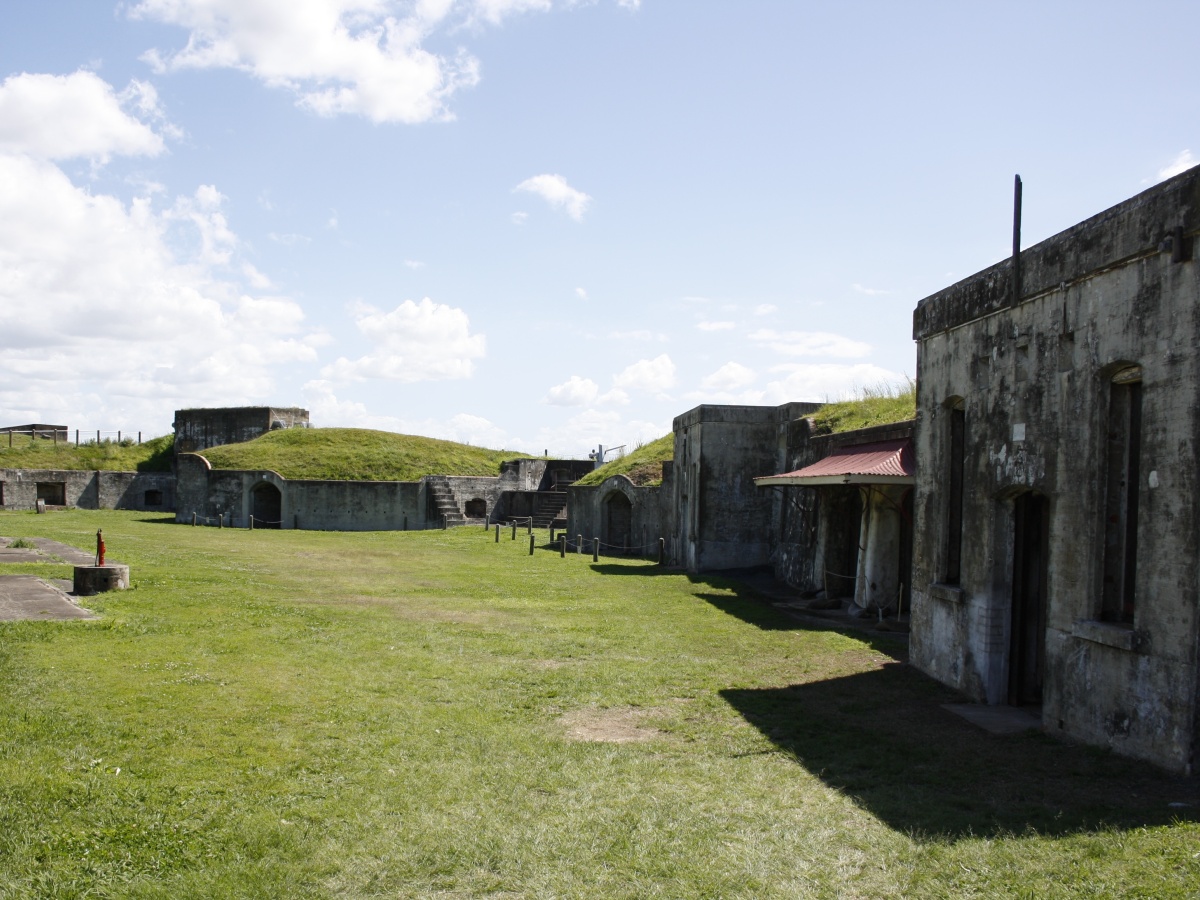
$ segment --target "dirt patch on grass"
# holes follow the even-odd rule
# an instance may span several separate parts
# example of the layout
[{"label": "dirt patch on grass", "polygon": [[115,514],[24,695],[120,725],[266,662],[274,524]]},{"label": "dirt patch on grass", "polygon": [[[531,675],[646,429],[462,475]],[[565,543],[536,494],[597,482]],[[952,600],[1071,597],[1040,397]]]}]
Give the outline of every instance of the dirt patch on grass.
[{"label": "dirt patch on grass", "polygon": [[664,732],[641,724],[642,720],[654,714],[655,710],[638,708],[618,708],[604,709],[588,708],[564,714],[559,720],[569,740],[578,741],[617,743],[642,742],[663,736]]}]

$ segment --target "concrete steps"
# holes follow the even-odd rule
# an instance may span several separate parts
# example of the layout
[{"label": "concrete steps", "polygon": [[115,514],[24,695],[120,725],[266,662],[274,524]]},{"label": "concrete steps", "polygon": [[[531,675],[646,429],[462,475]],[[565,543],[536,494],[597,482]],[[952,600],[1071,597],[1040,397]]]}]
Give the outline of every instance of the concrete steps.
[{"label": "concrete steps", "polygon": [[438,515],[447,527],[454,527],[464,525],[467,521],[454,496],[453,492],[445,478],[431,477],[427,479],[427,489],[438,511]]},{"label": "concrete steps", "polygon": [[533,524],[535,528],[548,528],[553,524],[560,521],[565,523],[566,516],[567,492],[560,492],[542,491],[537,496],[533,516]]}]

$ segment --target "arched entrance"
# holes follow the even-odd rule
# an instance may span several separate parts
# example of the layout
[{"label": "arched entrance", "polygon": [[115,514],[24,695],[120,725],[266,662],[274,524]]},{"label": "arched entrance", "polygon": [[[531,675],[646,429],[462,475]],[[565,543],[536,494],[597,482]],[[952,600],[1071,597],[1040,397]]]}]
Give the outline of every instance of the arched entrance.
[{"label": "arched entrance", "polygon": [[608,545],[608,552],[621,552],[632,544],[632,503],[622,492],[614,491],[604,500],[603,531],[601,540]]},{"label": "arched entrance", "polygon": [[280,529],[282,516],[281,511],[282,507],[281,494],[277,487],[267,482],[262,482],[255,487],[252,492],[252,512],[255,527]]}]

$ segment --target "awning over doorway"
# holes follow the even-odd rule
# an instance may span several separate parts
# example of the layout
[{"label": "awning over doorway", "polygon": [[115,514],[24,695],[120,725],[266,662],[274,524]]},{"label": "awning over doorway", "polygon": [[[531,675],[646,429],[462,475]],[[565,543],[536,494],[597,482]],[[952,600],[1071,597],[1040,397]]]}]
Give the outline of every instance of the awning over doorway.
[{"label": "awning over doorway", "polygon": [[831,456],[794,472],[754,478],[758,486],[798,485],[803,486],[872,484],[913,484],[915,472],[914,452],[909,438],[839,448]]}]

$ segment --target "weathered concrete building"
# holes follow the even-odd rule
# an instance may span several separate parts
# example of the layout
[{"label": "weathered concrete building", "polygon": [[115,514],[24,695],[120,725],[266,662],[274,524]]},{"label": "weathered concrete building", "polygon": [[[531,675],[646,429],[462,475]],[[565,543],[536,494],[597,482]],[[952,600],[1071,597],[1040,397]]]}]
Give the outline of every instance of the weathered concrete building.
[{"label": "weathered concrete building", "polygon": [[1200,169],[1192,169],[1020,253],[1019,279],[1010,259],[923,300],[914,313],[914,336],[918,343],[917,491],[911,655],[916,666],[983,703],[1026,705],[1040,713],[1044,728],[1182,771],[1194,771],[1197,750],[1200,535],[1197,530],[1197,454],[1200,437],[1200,291],[1194,247],[1200,226]]},{"label": "weathered concrete building", "polygon": [[673,425],[675,444],[671,502],[673,531],[669,539],[671,560],[693,572],[769,565],[771,559],[773,524],[779,520],[781,500],[777,494],[757,489],[754,477],[781,471],[788,454],[788,424],[812,414],[822,405],[817,403],[790,403],[777,406],[729,406],[701,405],[675,418]]},{"label": "weathered concrete building", "polygon": [[176,410],[174,422],[174,447],[176,454],[199,451],[219,445],[245,442],[272,430],[296,427],[309,427],[309,411],[299,408],[252,407],[231,407],[227,408],[208,408]]},{"label": "weathered concrete building", "polygon": [[611,555],[631,555],[649,558],[657,557],[660,538],[664,539],[673,530],[674,510],[668,501],[673,495],[673,463],[667,460],[663,465],[663,479],[658,485],[637,485],[624,474],[613,475],[597,485],[572,485],[567,488],[568,504],[567,533],[572,542],[582,537],[587,546],[595,538],[601,542],[600,552]]},{"label": "weathered concrete building", "polygon": [[48,506],[76,507],[83,509],[124,509],[154,511],[171,511],[174,503],[175,477],[169,473],[144,473],[105,471],[0,469],[0,508],[11,510],[34,509],[40,499]]}]

